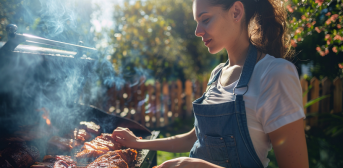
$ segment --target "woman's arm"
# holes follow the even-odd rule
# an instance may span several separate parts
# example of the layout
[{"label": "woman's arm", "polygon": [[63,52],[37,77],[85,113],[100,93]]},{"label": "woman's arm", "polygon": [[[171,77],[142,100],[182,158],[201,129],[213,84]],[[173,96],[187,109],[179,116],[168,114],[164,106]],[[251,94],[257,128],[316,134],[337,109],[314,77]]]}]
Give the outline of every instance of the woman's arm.
[{"label": "woman's arm", "polygon": [[166,161],[157,167],[158,168],[223,168],[223,167],[213,164],[204,160],[203,160],[196,158],[183,157],[179,157],[171,160]]},{"label": "woman's arm", "polygon": [[117,129],[113,131],[112,135],[114,139],[118,142],[127,147],[138,149],[163,150],[161,151],[164,151],[177,153],[182,152],[189,152],[191,149],[197,138],[195,133],[195,129],[193,128],[190,132],[166,138],[162,138],[153,140],[141,140],[136,138],[130,130],[126,128],[122,128],[118,127]]},{"label": "woman's arm", "polygon": [[299,168],[308,168],[309,166],[307,149],[305,136],[304,129],[304,119],[300,119],[296,121],[283,126],[276,130],[268,134],[272,144],[279,168],[290,168],[294,167]]}]

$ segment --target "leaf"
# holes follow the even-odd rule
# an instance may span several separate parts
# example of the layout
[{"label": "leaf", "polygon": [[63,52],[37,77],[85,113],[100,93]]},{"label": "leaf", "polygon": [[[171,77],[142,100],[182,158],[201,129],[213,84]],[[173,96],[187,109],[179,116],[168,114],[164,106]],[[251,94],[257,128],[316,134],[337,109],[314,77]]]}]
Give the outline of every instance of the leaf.
[{"label": "leaf", "polygon": [[342,120],[343,123],[343,117],[337,116],[339,115],[332,114],[332,118],[333,117],[337,119]]},{"label": "leaf", "polygon": [[311,88],[312,88],[312,85],[309,85],[307,90],[303,93],[302,97],[306,96]]},{"label": "leaf", "polygon": [[320,101],[321,100],[325,99],[326,98],[330,97],[330,95],[324,95],[326,96],[322,96],[313,100],[310,101],[305,104],[304,108],[306,108]]},{"label": "leaf", "polygon": [[334,133],[333,132],[332,137],[334,137],[338,135],[343,132],[343,128],[340,129]]}]

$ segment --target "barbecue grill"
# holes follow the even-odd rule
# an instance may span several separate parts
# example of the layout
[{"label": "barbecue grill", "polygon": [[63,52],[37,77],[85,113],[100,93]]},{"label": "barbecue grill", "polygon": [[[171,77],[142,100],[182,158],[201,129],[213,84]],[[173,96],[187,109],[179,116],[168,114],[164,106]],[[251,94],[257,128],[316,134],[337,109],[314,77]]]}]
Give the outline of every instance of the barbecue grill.
[{"label": "barbecue grill", "polygon": [[[38,96],[34,90],[30,95],[20,94],[18,95],[10,89],[0,89],[0,129],[1,133],[0,138],[0,167],[10,164],[15,167],[27,167],[33,164],[33,160],[27,161],[18,161],[26,158],[21,158],[26,152],[37,162],[41,161],[45,155],[50,154],[47,146],[47,142],[53,135],[62,136],[76,128],[81,121],[92,121],[101,127],[100,133],[110,133],[117,127],[127,127],[136,135],[146,139],[156,139],[160,131],[151,131],[142,125],[130,119],[121,117],[114,114],[105,112],[93,106],[80,103],[76,100],[67,104],[67,106],[63,112],[50,114],[50,124],[42,123],[41,114],[36,111],[34,99]],[[8,42],[0,42],[0,72],[7,70],[11,72],[7,75],[0,77],[0,88],[5,88],[15,80],[15,90],[25,90],[28,86],[26,80],[27,74],[21,74],[20,79],[17,79],[18,74],[23,73],[34,74],[34,79],[42,83],[49,83],[49,89],[59,85],[59,81],[52,74],[64,75],[63,72],[57,73],[54,71],[63,71],[64,68],[73,69],[77,68],[81,71],[80,78],[89,75],[96,60],[94,59],[97,52],[94,48],[51,40],[31,35],[16,33],[16,25],[8,25],[6,29],[8,33]],[[134,167],[152,167],[156,165],[156,151],[144,150],[138,150],[137,160]],[[55,92],[50,90],[42,90],[39,93],[56,103],[56,107],[62,104]],[[88,80],[84,79],[79,90],[76,91],[75,97],[82,95],[82,87]],[[22,45],[23,42],[50,46],[44,47],[32,45]],[[72,150],[64,154],[72,155],[78,151]],[[13,149],[18,144],[24,144],[24,147]],[[80,163],[79,167],[87,166],[87,163]],[[10,157],[6,152],[10,152],[15,157]],[[27,135],[22,137],[18,132]],[[52,66],[54,73],[50,70]],[[55,109],[47,109],[53,111]]]}]

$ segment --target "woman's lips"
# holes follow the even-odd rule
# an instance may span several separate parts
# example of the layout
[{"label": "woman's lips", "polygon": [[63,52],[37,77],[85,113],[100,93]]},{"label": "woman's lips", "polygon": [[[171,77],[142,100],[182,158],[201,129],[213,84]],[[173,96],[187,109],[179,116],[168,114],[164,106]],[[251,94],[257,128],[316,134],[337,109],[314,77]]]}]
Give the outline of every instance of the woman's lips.
[{"label": "woman's lips", "polygon": [[207,45],[213,40],[211,39],[206,41],[205,42],[205,46],[209,46]]}]

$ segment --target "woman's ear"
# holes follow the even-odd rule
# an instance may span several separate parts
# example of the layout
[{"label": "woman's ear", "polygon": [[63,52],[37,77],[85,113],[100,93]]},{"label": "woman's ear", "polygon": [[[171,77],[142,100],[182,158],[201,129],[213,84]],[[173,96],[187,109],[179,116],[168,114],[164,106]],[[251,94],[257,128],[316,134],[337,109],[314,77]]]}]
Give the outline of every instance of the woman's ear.
[{"label": "woman's ear", "polygon": [[231,8],[232,10],[232,17],[234,20],[235,21],[239,21],[243,18],[244,12],[244,4],[243,6],[242,2],[238,1],[236,1]]}]

